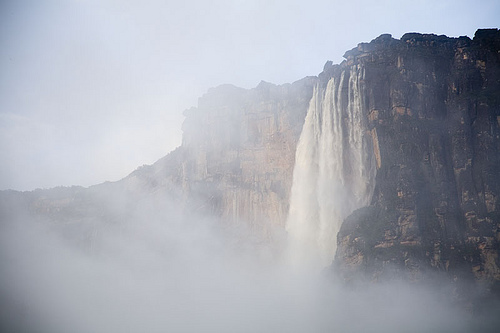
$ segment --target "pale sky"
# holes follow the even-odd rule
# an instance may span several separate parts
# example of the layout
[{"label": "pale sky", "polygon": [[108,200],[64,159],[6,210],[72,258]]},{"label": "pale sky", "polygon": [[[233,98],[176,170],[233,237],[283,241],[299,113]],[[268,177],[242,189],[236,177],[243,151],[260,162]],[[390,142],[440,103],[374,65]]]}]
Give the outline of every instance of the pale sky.
[{"label": "pale sky", "polygon": [[0,189],[30,190],[37,188],[77,185],[88,186],[108,180],[113,181],[121,179],[140,165],[153,163],[181,144],[182,110],[196,105],[198,99],[208,88],[228,83],[251,89],[263,80],[278,84],[290,82],[320,73],[326,60],[341,63],[343,52],[388,32],[398,39],[406,32],[436,33],[456,37],[463,35],[473,36],[476,28],[500,27],[500,0],[411,1],[344,1],[220,0],[204,1],[54,0],[0,0]]}]

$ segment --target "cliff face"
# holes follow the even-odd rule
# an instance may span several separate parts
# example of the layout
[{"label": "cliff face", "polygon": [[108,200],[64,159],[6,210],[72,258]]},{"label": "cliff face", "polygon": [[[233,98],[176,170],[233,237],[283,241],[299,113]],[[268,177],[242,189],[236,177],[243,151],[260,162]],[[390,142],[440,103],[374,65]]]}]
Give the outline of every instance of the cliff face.
[{"label": "cliff face", "polygon": [[[357,272],[376,280],[396,276],[418,281],[440,272],[455,282],[472,278],[485,282],[490,288],[497,289],[500,278],[499,244],[500,238],[500,83],[500,32],[496,30],[478,30],[473,40],[463,37],[456,39],[432,35],[406,34],[398,41],[385,34],[368,44],[362,44],[346,53],[347,60],[340,68],[356,63],[365,69],[365,111],[368,122],[366,130],[373,140],[373,153],[378,163],[372,204],[357,211],[347,218],[339,233],[335,265],[344,279],[350,280]],[[321,74],[327,78],[340,69],[332,67]]]},{"label": "cliff face", "polygon": [[275,226],[284,226],[288,210],[288,201],[292,180],[292,176],[296,146],[316,78],[306,78],[292,84],[277,86],[262,81],[255,89],[247,90],[229,86],[222,86],[211,90],[199,100],[198,107],[187,110],[183,129],[184,133],[182,147],[184,158],[181,162],[181,182],[186,202],[201,201],[196,204],[200,209],[216,215],[228,223],[240,221],[249,225],[260,234],[267,237]]},{"label": "cliff face", "polygon": [[[337,121],[348,127],[349,110],[359,110],[356,130],[337,131],[337,140],[347,147],[354,139],[360,147],[341,150],[338,154],[343,161],[341,181],[344,195],[340,199],[357,198],[358,203],[337,204],[342,225],[338,234],[334,267],[343,280],[352,281],[355,276],[364,276],[373,281],[396,277],[420,282],[435,274],[455,282],[478,280],[489,290],[500,290],[500,31],[479,29],[473,40],[467,37],[451,38],[436,35],[406,34],[399,40],[383,35],[346,53],[346,60],[338,66],[328,62],[320,75],[280,86],[263,82],[251,91],[227,85],[212,89],[200,98],[198,107],[186,111],[182,146],[153,165],[140,168],[121,181],[92,187],[32,192],[24,195],[3,193],[2,208],[9,209],[11,199],[56,222],[69,218],[75,222],[88,221],[88,238],[92,238],[92,229],[100,222],[89,215],[119,220],[127,213],[110,214],[100,198],[132,193],[124,207],[155,193],[165,194],[185,213],[211,214],[228,223],[239,222],[246,223],[261,236],[272,238],[274,228],[284,228],[288,217],[296,150],[314,88],[323,90],[332,85],[332,93],[315,97],[336,105]],[[356,186],[360,179],[354,170],[361,161],[370,161],[369,176]],[[328,107],[324,105],[315,109],[316,124],[320,124]],[[313,142],[319,142],[324,130],[320,129]],[[334,236],[323,238],[324,242],[334,242]],[[310,176],[318,182],[318,175],[305,172]],[[320,181],[326,192],[329,183]],[[318,167],[309,161],[309,168]],[[328,225],[328,215],[323,218]]]},{"label": "cliff face", "polygon": [[185,111],[185,120],[183,124],[183,141],[180,147],[151,166],[143,166],[115,185],[109,185],[131,192],[138,189],[144,193],[166,193],[186,218],[192,215],[213,217],[225,224],[232,225],[242,223],[249,227],[259,239],[272,239],[275,231],[284,229],[288,212],[296,145],[301,132],[306,112],[317,77],[308,77],[293,83],[278,86],[262,81],[256,88],[247,90],[230,85],[225,85],[210,89],[199,101],[198,106]]}]

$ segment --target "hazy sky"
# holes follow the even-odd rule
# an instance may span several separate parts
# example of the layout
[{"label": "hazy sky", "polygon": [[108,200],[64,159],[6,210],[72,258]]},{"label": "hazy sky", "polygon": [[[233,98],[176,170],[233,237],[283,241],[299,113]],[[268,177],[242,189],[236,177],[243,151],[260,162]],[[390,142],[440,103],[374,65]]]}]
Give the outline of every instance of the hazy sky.
[{"label": "hazy sky", "polygon": [[255,87],[262,79],[278,84],[295,81],[305,76],[318,74],[327,60],[339,63],[344,52],[383,33],[391,33],[396,39],[406,32],[421,32],[472,37],[478,27],[500,27],[500,4],[497,0],[409,1],[368,1],[218,0],[206,1],[50,0],[0,0],[0,189],[26,190],[64,185],[80,185],[87,186],[108,180],[118,180],[142,164],[151,164],[181,143],[182,110],[197,104],[197,100],[209,87],[230,83],[247,88]]}]

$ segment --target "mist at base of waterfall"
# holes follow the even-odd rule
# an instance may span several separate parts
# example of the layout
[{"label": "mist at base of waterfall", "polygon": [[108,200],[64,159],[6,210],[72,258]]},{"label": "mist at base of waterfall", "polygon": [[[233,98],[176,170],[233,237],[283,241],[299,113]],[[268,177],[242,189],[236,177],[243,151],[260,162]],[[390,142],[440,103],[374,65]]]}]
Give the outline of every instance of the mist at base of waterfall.
[{"label": "mist at base of waterfall", "polygon": [[253,241],[249,230],[244,228],[222,229],[216,220],[195,216],[187,220],[168,210],[161,199],[154,204],[139,205],[120,223],[97,222],[90,244],[76,244],[67,233],[60,233],[61,226],[45,223],[26,214],[19,214],[0,223],[0,318],[2,331],[18,332],[83,333],[138,332],[401,332],[466,332],[476,325],[487,325],[471,319],[467,312],[438,297],[438,290],[426,289],[396,283],[356,289],[346,289],[324,272],[297,269],[288,265],[281,247]]}]

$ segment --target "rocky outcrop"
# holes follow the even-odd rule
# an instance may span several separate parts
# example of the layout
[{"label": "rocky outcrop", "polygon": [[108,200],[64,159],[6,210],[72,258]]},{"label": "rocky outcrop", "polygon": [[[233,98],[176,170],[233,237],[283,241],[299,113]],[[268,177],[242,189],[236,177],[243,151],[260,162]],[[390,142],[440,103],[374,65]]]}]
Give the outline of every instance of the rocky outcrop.
[{"label": "rocky outcrop", "polygon": [[275,228],[284,227],[288,211],[296,146],[317,77],[308,77],[294,83],[278,86],[262,81],[256,88],[248,90],[229,85],[224,85],[209,90],[199,101],[198,106],[185,111],[182,146],[155,164],[132,174],[127,178],[136,178],[142,183],[148,183],[155,187],[177,188],[182,199],[178,202],[188,212],[214,216],[226,223],[245,223],[260,236],[270,239]]},{"label": "rocky outcrop", "polygon": [[[373,140],[373,150],[377,163],[376,183],[371,205],[355,212],[345,220],[339,234],[335,266],[343,279],[350,280],[361,273],[371,279],[376,280],[397,276],[416,281],[420,281],[435,275],[444,276],[456,283],[471,279],[479,280],[490,291],[500,291],[500,201],[500,32],[495,29],[477,31],[474,39],[409,33],[397,40],[385,34],[346,53],[347,60],[340,67],[355,63],[365,68],[366,116],[369,122],[366,130]],[[321,73],[325,78],[334,74],[337,69],[333,66]]]},{"label": "rocky outcrop", "polygon": [[316,78],[306,78],[296,83],[278,86],[263,81],[254,89],[246,90],[230,86],[222,86],[211,90],[199,100],[199,106],[185,111],[186,118],[183,127],[184,131],[182,149],[187,157],[182,163],[182,186],[187,196],[198,198],[202,195],[202,204],[227,222],[241,221],[246,223],[263,235],[269,235],[274,226],[284,226],[288,210],[288,201],[292,180],[292,176],[296,146]]}]

